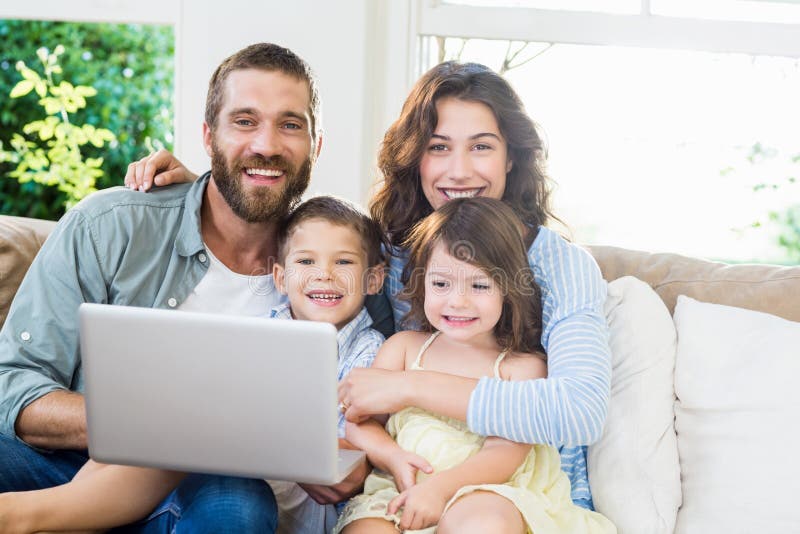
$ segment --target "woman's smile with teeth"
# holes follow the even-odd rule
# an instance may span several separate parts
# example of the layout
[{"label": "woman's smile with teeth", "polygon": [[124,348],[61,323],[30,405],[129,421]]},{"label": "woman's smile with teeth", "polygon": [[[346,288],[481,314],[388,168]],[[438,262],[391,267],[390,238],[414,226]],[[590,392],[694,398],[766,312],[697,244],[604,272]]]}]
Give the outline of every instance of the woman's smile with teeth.
[{"label": "woman's smile with teeth", "polygon": [[449,199],[460,198],[469,198],[477,196],[484,188],[462,189],[447,189],[443,188],[439,190],[441,190]]}]

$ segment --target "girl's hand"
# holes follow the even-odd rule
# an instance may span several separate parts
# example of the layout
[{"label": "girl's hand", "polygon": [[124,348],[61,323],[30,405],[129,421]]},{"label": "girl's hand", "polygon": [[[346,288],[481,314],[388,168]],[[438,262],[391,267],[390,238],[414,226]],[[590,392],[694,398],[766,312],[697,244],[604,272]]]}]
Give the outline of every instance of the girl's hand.
[{"label": "girl's hand", "polygon": [[400,524],[400,530],[418,530],[437,525],[450,498],[445,491],[438,487],[435,477],[431,477],[403,491],[388,504],[387,511],[389,515],[396,514],[401,507],[403,511]]},{"label": "girl's hand", "polygon": [[345,416],[348,421],[356,423],[362,422],[372,415],[395,413],[403,409],[406,405],[406,391],[410,386],[407,373],[400,371],[393,371],[374,368],[355,368],[339,383],[338,390],[339,402],[346,407]]},{"label": "girl's hand", "polygon": [[130,164],[127,171],[124,181],[125,186],[131,189],[146,192],[154,185],[161,186],[177,183],[191,182],[197,179],[197,175],[188,170],[174,155],[166,150],[162,149]]},{"label": "girl's hand", "polygon": [[397,486],[401,492],[410,488],[416,484],[416,476],[419,469],[430,475],[434,470],[427,460],[421,456],[401,449],[401,453],[393,452],[392,457],[385,462],[385,466],[394,478]]}]

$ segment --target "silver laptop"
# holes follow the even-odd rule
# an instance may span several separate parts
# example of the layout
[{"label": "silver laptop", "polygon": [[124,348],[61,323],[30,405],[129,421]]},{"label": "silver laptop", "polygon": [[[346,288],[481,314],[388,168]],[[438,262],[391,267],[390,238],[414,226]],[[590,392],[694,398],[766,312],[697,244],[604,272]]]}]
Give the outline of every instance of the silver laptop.
[{"label": "silver laptop", "polygon": [[335,327],[327,323],[281,320],[83,303],[79,309],[81,350],[84,379],[90,456],[100,462],[331,485],[340,481],[357,466],[363,452],[337,449],[337,347]]}]

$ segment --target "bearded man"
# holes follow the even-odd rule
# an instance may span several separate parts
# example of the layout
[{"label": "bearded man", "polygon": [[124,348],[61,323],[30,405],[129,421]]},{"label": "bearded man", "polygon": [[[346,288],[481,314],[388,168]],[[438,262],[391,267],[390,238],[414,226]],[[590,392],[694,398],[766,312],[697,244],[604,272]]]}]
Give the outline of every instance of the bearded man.
[{"label": "bearded man", "polygon": [[[318,92],[308,64],[289,50],[270,43],[249,46],[226,59],[210,78],[202,139],[213,168],[194,183],[167,187],[146,196],[120,187],[95,193],[67,213],[42,248],[23,281],[0,334],[0,492],[38,489],[67,483],[87,460],[87,435],[78,334],[78,305],[88,302],[262,316],[283,300],[270,275],[277,251],[276,228],[281,218],[296,204],[309,183],[311,169],[321,147]],[[273,532],[278,518],[274,497],[265,481],[206,475],[190,475],[143,521],[125,532],[181,532],[184,525],[193,532]],[[335,501],[355,491],[367,467],[350,481],[333,488],[307,488],[317,501]]]}]

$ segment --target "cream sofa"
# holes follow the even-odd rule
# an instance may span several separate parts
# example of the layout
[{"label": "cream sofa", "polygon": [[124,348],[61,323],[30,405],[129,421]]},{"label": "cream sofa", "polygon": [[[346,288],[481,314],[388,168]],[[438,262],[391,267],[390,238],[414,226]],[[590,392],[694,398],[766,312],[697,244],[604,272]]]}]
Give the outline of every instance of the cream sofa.
[{"label": "cream sofa", "polygon": [[[792,495],[800,483],[800,476],[793,434],[800,418],[800,403],[790,387],[775,387],[798,378],[800,347],[800,312],[800,267],[719,264],[672,254],[654,254],[604,246],[588,246],[610,284],[606,310],[611,328],[611,343],[614,359],[608,421],[601,441],[590,448],[590,476],[596,507],[613,519],[622,533],[800,532],[800,515],[769,496]],[[33,258],[55,223],[0,215],[0,324],[5,319],[11,299]],[[725,434],[716,427],[729,419],[728,406],[716,406],[706,415],[702,404],[689,406],[681,394],[694,395],[692,388],[714,392],[706,403],[725,397],[736,380],[733,410],[737,414],[755,413],[758,420],[770,424],[748,435],[750,423],[737,423],[744,437],[726,442]],[[765,347],[763,322],[780,326],[781,335],[767,334],[777,345],[768,353],[747,353],[745,363],[736,363],[731,374],[725,374],[726,357],[741,348]],[[730,461],[728,453],[719,455],[708,444],[728,450],[743,444],[750,449],[736,452],[740,464],[727,466],[734,473],[731,481],[716,463]],[[735,344],[721,349],[723,356],[712,360],[716,367],[691,368],[703,364],[713,348],[699,342]],[[742,467],[754,465],[767,469],[756,482]],[[797,358],[776,357],[772,365],[772,355],[784,350],[795,351]],[[719,313],[739,316],[738,323],[717,318]],[[776,468],[766,459],[779,456],[783,468]],[[780,412],[782,418],[771,423],[770,410]],[[759,398],[778,395],[763,407]],[[757,362],[742,376],[747,361]],[[799,339],[796,346],[787,347],[786,340]],[[769,313],[782,319],[738,309]],[[712,419],[690,420],[699,414]],[[717,432],[706,437],[704,429]]]}]

